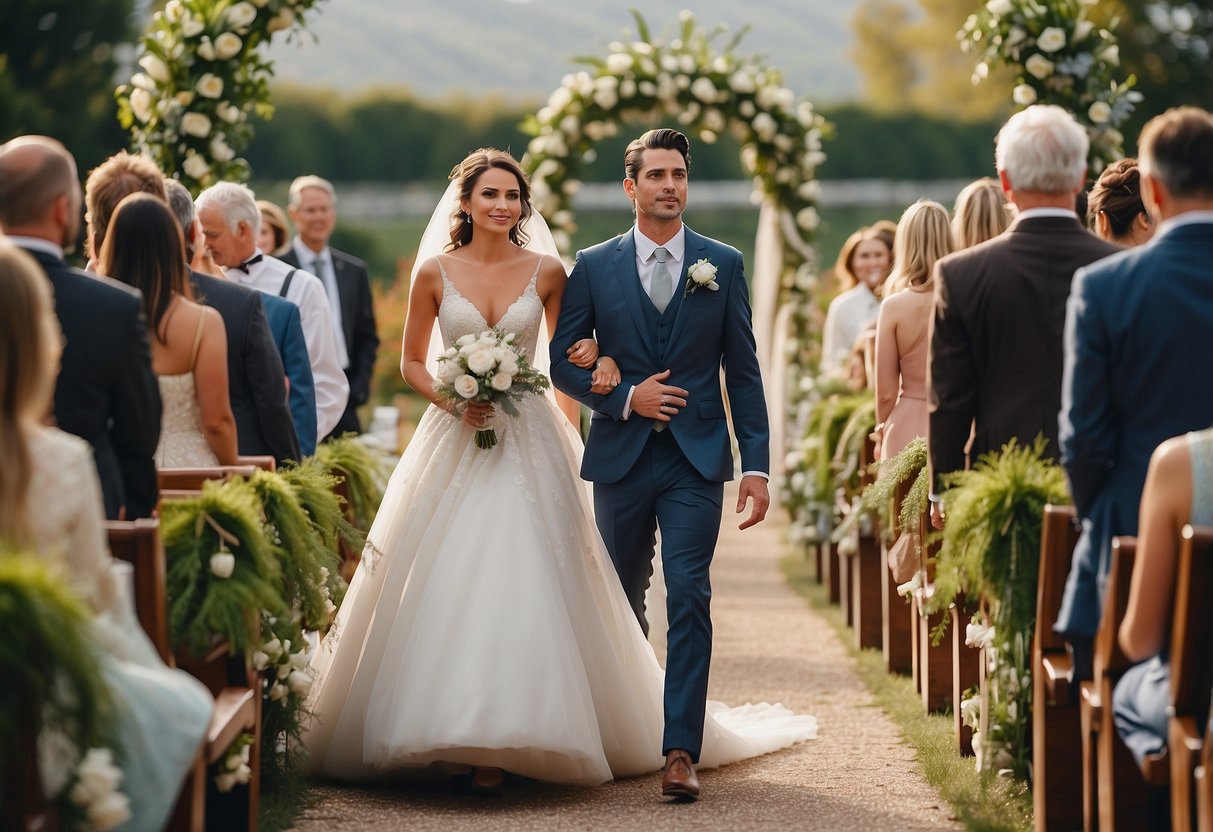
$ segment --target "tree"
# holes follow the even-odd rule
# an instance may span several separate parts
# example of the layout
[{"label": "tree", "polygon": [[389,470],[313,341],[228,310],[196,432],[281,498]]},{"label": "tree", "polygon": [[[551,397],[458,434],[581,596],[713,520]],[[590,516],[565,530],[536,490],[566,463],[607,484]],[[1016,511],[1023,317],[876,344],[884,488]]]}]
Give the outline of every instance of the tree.
[{"label": "tree", "polygon": [[86,170],[128,143],[117,121],[114,91],[119,58],[132,40],[132,0],[91,0],[86,4],[70,0],[0,0],[0,141],[22,134],[37,133],[58,138],[73,152],[82,170]]},{"label": "tree", "polygon": [[855,11],[853,23],[856,33],[856,43],[852,55],[863,77],[867,102],[876,110],[884,112],[897,112],[906,109],[917,75],[916,62],[905,36],[911,24],[909,12],[901,0],[864,0]]}]

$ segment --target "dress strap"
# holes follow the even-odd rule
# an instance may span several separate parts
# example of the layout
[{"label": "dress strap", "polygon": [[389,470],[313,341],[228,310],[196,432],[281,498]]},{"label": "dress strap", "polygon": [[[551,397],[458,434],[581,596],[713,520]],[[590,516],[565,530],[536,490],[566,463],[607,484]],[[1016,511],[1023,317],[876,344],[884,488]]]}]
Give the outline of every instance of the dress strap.
[{"label": "dress strap", "polygon": [[201,308],[194,336],[189,367],[191,372],[194,370],[199,349],[205,320],[205,308]]},{"label": "dress strap", "polygon": [[1187,442],[1190,459],[1192,480],[1192,501],[1190,509],[1190,522],[1194,525],[1213,525],[1213,505],[1210,500],[1213,495],[1213,428],[1187,434]]}]

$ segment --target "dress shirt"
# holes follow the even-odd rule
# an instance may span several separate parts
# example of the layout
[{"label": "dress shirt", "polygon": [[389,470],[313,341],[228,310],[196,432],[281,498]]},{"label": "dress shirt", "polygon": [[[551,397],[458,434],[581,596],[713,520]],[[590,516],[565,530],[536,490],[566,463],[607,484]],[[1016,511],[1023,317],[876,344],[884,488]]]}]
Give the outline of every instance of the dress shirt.
[{"label": "dress shirt", "polygon": [[350,364],[343,326],[342,308],[339,290],[336,278],[336,271],[330,248],[326,245],[318,254],[303,243],[297,236],[292,245],[297,262],[304,268],[321,279],[327,294],[331,311],[331,319],[337,347],[338,360],[343,370],[348,368]]},{"label": "dress shirt", "polygon": [[830,303],[824,327],[820,368],[824,376],[846,375],[847,362],[855,343],[867,324],[877,319],[880,308],[880,300],[864,283],[860,283],[839,295]]},{"label": "dress shirt", "polygon": [[[349,395],[348,380],[339,363],[337,345],[340,339],[334,336],[330,309],[322,283],[316,276],[302,269],[296,269],[285,299],[298,306],[313,375],[316,401],[318,436],[325,436],[336,426],[344,411]],[[250,265],[248,273],[236,268],[223,269],[226,277],[274,296],[279,296],[283,282],[294,267],[276,258],[265,254],[261,262]]]},{"label": "dress shirt", "polygon": [[1155,236],[1160,236],[1179,226],[1194,224],[1213,224],[1213,211],[1207,210],[1194,210],[1178,214],[1160,223],[1155,232]]},{"label": "dress shirt", "polygon": [[5,241],[14,246],[33,251],[39,251],[63,260],[65,256],[63,248],[48,240],[40,238],[16,235],[6,236]]}]

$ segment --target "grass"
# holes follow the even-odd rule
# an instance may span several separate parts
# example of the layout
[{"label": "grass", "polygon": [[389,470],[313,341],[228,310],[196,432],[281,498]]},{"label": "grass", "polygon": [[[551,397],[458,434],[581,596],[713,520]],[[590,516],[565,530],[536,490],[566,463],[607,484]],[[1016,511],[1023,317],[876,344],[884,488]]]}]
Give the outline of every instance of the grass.
[{"label": "grass", "polygon": [[827,588],[815,582],[811,562],[796,554],[788,554],[781,561],[781,568],[790,587],[807,601],[811,607],[833,626],[847,650],[856,661],[857,672],[880,706],[901,729],[905,740],[917,749],[919,765],[925,778],[949,804],[966,829],[976,832],[1025,832],[1033,828],[1032,796],[1024,784],[988,773],[981,775],[976,772],[972,758],[961,758],[956,750],[950,715],[924,714],[921,699],[910,678],[886,673],[881,650],[855,648],[839,607],[829,604]]}]

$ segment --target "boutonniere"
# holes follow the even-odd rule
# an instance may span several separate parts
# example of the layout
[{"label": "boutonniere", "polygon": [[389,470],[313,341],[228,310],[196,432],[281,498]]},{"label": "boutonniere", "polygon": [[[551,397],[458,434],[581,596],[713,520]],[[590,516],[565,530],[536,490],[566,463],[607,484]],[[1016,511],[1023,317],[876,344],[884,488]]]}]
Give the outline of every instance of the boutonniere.
[{"label": "boutonniere", "polygon": [[702,287],[714,292],[719,290],[720,286],[716,281],[717,267],[704,257],[689,267],[688,272],[688,279],[683,296],[688,296]]}]

